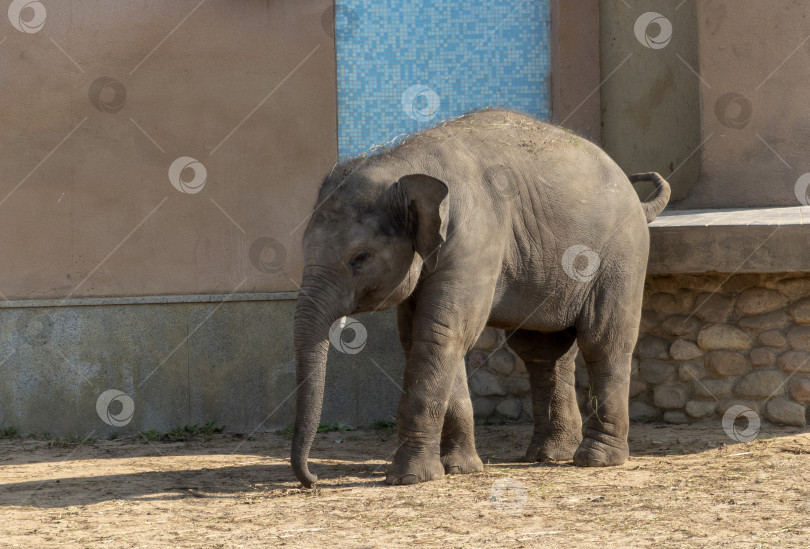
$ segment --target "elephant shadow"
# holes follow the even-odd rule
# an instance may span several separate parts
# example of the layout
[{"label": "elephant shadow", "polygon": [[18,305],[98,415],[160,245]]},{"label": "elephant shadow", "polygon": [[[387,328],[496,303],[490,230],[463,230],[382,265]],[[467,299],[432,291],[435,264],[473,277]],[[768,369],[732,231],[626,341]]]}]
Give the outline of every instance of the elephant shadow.
[{"label": "elephant shadow", "polygon": [[[230,466],[218,468],[196,468],[168,471],[147,471],[95,476],[80,476],[43,480],[34,480],[0,485],[0,507],[27,506],[42,508],[61,508],[94,504],[115,500],[138,502],[182,499],[186,498],[215,499],[230,499],[237,503],[250,503],[253,499],[278,498],[300,494],[303,490],[293,476],[288,462],[264,465]],[[376,471],[361,463],[341,463],[333,465],[318,463],[318,472],[325,479],[339,480],[329,483],[329,489],[384,486],[385,466]],[[348,481],[340,482],[344,477]]]},{"label": "elephant shadow", "polygon": [[[301,486],[292,473],[289,462],[289,442],[272,435],[262,435],[233,458],[221,459],[235,449],[227,444],[228,438],[216,439],[213,446],[191,443],[147,445],[129,443],[115,450],[101,446],[64,453],[50,451],[23,459],[9,458],[4,465],[24,465],[48,462],[48,467],[59,468],[61,461],[87,462],[85,469],[93,468],[93,462],[101,463],[99,474],[81,475],[44,479],[40,478],[0,484],[0,507],[27,506],[42,508],[59,508],[94,504],[113,500],[138,501],[164,501],[187,498],[222,498],[248,503],[255,499],[282,498],[302,494]],[[319,436],[312,455],[312,470],[320,476],[322,488],[329,491],[362,488],[396,489],[385,485],[386,470],[397,447],[397,438],[394,432],[383,434],[367,431],[350,438],[344,433],[327,433]],[[631,458],[699,454],[710,450],[742,443],[731,440],[721,427],[712,423],[701,426],[691,425],[632,424],[630,431]],[[564,469],[574,467],[571,461],[542,464],[523,462],[523,454],[532,434],[532,426],[527,424],[477,426],[476,431],[478,451],[484,465],[526,470],[539,467]],[[114,473],[115,461],[122,458],[136,461],[140,458],[160,457],[191,460],[192,466],[173,470],[149,470]],[[761,432],[762,438],[789,436],[807,431],[801,428],[769,427]],[[18,456],[23,453],[9,443],[0,446],[0,456],[8,449]]]}]

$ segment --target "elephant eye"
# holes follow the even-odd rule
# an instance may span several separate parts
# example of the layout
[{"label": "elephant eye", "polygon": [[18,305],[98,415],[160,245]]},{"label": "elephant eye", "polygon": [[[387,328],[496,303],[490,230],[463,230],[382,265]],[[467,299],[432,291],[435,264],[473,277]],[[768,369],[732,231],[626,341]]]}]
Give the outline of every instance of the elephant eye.
[{"label": "elephant eye", "polygon": [[350,264],[353,268],[357,268],[363,265],[371,256],[371,254],[365,251],[360,251],[351,259]]}]

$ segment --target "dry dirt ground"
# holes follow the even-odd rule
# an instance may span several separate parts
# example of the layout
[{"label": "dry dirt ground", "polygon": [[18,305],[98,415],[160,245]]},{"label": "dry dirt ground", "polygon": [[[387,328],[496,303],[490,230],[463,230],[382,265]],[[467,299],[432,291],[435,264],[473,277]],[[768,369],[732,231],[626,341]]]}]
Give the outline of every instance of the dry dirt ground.
[{"label": "dry dirt ground", "polygon": [[687,427],[632,425],[630,461],[622,467],[583,470],[568,463],[539,466],[519,461],[530,437],[530,425],[479,426],[477,446],[486,465],[484,473],[449,477],[423,485],[393,488],[384,484],[385,466],[396,448],[395,432],[378,430],[319,433],[310,466],[322,477],[316,490],[301,490],[293,478],[288,463],[289,439],[277,434],[258,434],[254,440],[223,434],[177,443],[142,443],[131,439],[61,446],[43,441],[18,439],[0,441],[0,547],[43,547],[58,546],[81,547],[507,547],[810,547],[810,434],[796,429],[764,429],[753,443],[733,443],[718,426]]}]

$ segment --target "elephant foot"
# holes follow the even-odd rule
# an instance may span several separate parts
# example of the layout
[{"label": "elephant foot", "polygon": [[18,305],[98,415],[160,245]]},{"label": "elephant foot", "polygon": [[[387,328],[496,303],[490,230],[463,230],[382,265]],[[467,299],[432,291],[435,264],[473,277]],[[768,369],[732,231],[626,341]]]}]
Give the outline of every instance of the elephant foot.
[{"label": "elephant foot", "polygon": [[556,437],[535,435],[532,440],[526,452],[525,460],[531,462],[571,461],[580,444],[581,438],[572,436],[564,436]]},{"label": "elephant foot", "polygon": [[483,463],[475,451],[476,450],[468,451],[454,450],[441,456],[441,462],[443,466],[445,474],[465,474],[483,472]]},{"label": "elephant foot", "polygon": [[445,470],[442,462],[437,455],[427,457],[423,456],[417,457],[406,457],[401,453],[402,447],[395,457],[392,464],[387,472],[386,479],[386,483],[390,485],[407,485],[436,480],[442,478]]},{"label": "elephant foot", "polygon": [[614,466],[624,464],[629,456],[629,448],[626,441],[613,437],[602,435],[599,440],[589,437],[585,437],[573,456],[574,466],[596,467]]}]

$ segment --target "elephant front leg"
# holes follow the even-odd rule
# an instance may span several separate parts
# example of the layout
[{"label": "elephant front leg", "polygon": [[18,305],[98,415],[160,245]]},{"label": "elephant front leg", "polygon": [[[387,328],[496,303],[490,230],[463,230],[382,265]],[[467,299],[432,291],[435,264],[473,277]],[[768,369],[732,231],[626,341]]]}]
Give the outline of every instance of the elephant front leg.
[{"label": "elephant front leg", "polygon": [[[483,471],[483,464],[476,452],[474,438],[474,414],[469,392],[465,364],[462,359],[457,368],[443,422],[440,446],[440,459],[446,474],[461,474]],[[398,306],[398,323],[400,339],[406,358],[408,360],[413,341],[412,337],[415,302],[412,298]]]},{"label": "elephant front leg", "polygon": [[414,341],[410,350],[404,376],[404,393],[400,401],[397,418],[397,426],[399,445],[392,463],[387,473],[386,482],[394,485],[420,483],[440,478],[445,474],[441,458],[441,435],[456,372],[461,361],[460,353],[454,353],[444,345]]},{"label": "elephant front leg", "polygon": [[483,471],[483,464],[475,449],[474,426],[474,414],[469,392],[465,365],[462,361],[456,370],[442,430],[440,451],[442,463],[446,474],[463,474]]}]

